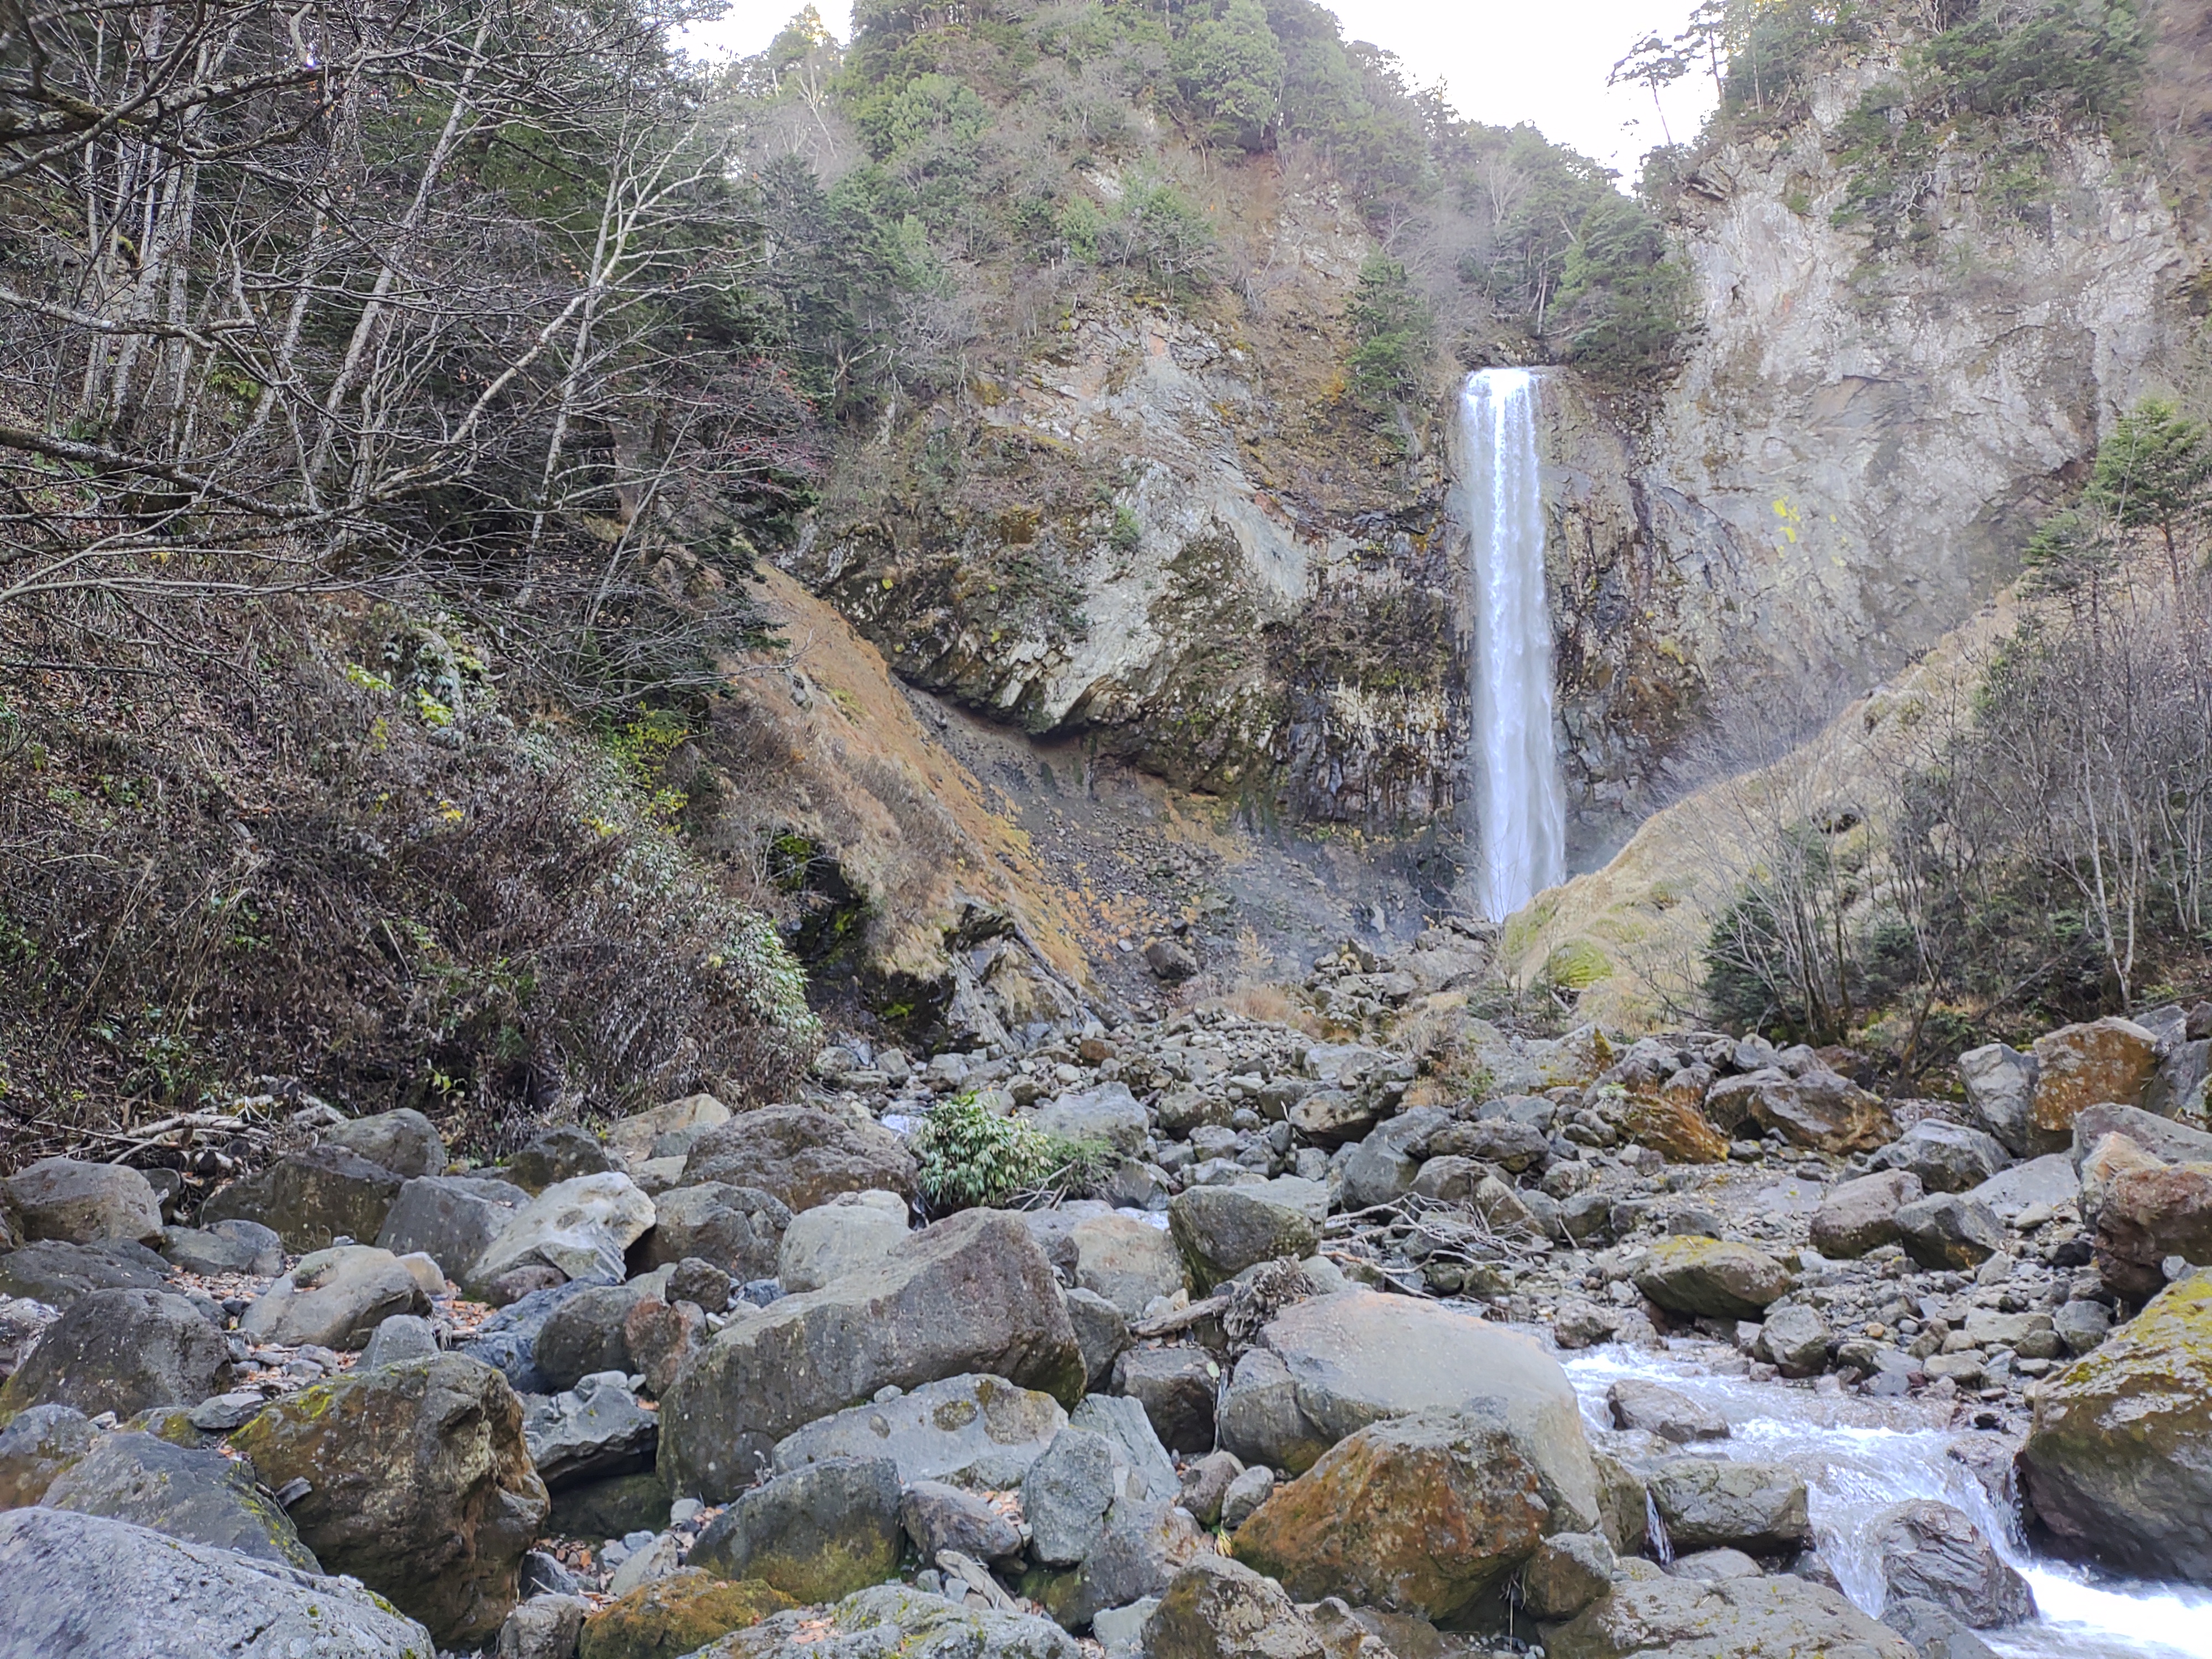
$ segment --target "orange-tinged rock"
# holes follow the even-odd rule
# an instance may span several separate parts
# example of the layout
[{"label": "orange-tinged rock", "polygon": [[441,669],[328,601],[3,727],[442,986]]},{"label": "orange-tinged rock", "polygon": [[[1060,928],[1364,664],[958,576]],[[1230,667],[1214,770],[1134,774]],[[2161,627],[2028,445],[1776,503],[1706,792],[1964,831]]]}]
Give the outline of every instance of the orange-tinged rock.
[{"label": "orange-tinged rock", "polygon": [[2115,1017],[2063,1027],[2039,1039],[2033,1047],[2038,1071],[2030,1110],[2031,1131],[2038,1152],[2060,1151],[2070,1143],[2074,1119],[2085,1109],[2102,1103],[2136,1105],[2156,1071],[2155,1039],[2151,1032],[2130,1021]]},{"label": "orange-tinged rock", "polygon": [[1442,1621],[1473,1606],[1518,1568],[1556,1526],[1537,1462],[1493,1413],[1431,1412],[1370,1425],[1333,1447],[1305,1475],[1277,1489],[1235,1534],[1236,1558],[1278,1580],[1301,1602],[1338,1595],[1350,1601]]},{"label": "orange-tinged rock", "polygon": [[1623,1127],[1629,1139],[1661,1153],[1668,1162],[1681,1164],[1717,1164],[1727,1161],[1729,1143],[1705,1116],[1695,1100],[1685,1098],[1679,1091],[1662,1090],[1658,1095],[1638,1100],[1632,1104]]}]

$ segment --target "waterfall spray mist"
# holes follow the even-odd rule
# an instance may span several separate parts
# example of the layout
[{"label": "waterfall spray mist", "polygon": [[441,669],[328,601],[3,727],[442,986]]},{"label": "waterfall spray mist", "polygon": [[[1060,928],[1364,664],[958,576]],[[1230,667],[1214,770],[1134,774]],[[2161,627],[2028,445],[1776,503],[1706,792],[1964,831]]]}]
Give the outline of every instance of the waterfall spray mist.
[{"label": "waterfall spray mist", "polygon": [[1470,535],[1474,641],[1472,681],[1475,796],[1482,859],[1477,896],[1487,917],[1502,921],[1542,889],[1565,879],[1565,794],[1553,736],[1553,654],[1544,569],[1546,533],[1536,446],[1537,383],[1527,369],[1486,369],[1469,375],[1462,391],[1459,429],[1458,514]]}]

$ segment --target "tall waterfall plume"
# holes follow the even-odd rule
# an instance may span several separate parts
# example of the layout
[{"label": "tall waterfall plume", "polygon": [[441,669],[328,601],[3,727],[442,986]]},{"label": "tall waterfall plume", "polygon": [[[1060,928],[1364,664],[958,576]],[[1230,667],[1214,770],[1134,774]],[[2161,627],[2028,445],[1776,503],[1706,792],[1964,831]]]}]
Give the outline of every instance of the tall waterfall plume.
[{"label": "tall waterfall plume", "polygon": [[1472,677],[1474,773],[1481,856],[1477,896],[1490,919],[1501,921],[1524,905],[1535,892],[1565,879],[1565,794],[1553,738],[1553,652],[1544,574],[1546,532],[1536,444],[1538,379],[1528,369],[1485,369],[1469,374],[1462,387],[1459,425],[1457,511],[1470,538],[1474,642]]}]

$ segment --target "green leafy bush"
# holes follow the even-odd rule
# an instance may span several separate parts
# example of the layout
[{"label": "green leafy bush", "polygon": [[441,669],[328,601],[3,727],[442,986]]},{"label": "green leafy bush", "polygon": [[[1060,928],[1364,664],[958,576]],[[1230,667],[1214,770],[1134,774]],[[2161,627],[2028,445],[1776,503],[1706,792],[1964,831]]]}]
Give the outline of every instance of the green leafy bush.
[{"label": "green leafy bush", "polygon": [[927,1115],[910,1140],[920,1167],[919,1184],[922,1195],[933,1210],[945,1212],[974,1207],[1002,1207],[1034,1194],[1080,1192],[1095,1180],[1107,1154],[1100,1143],[1077,1143],[1046,1133],[1023,1121],[995,1115],[970,1093],[939,1104]]}]

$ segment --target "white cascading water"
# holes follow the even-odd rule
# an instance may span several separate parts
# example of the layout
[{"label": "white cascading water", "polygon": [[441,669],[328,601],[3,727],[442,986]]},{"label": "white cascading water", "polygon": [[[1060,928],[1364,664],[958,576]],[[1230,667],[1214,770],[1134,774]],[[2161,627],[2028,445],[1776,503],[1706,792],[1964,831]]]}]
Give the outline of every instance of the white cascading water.
[{"label": "white cascading water", "polygon": [[1879,1615],[1885,1589],[1868,1539],[1871,1520],[1893,1504],[1932,1498],[1967,1513],[2033,1589],[2039,1616],[2024,1625],[1979,1633],[2002,1659],[2212,1659],[2212,1591],[2189,1586],[2127,1580],[2039,1558],[2024,1545],[2008,1507],[1997,1504],[1967,1464],[1948,1454],[1969,1436],[1948,1427],[1948,1406],[1938,1402],[1829,1395],[1716,1372],[1700,1361],[1720,1350],[1680,1341],[1664,1356],[1612,1346],[1559,1356],[1583,1401],[1586,1420],[1601,1442],[1611,1424],[1606,1391],[1614,1381],[1632,1377],[1662,1382],[1721,1414],[1730,1425],[1729,1438],[1698,1446],[1698,1454],[1790,1463],[1807,1479],[1814,1540],[1846,1595],[1864,1611]]},{"label": "white cascading water", "polygon": [[1472,688],[1476,806],[1482,859],[1478,898],[1487,918],[1502,921],[1540,890],[1565,879],[1565,793],[1554,744],[1552,640],[1544,573],[1546,532],[1536,443],[1537,380],[1528,369],[1484,369],[1468,376],[1461,399],[1456,514],[1470,536],[1474,635]]}]

